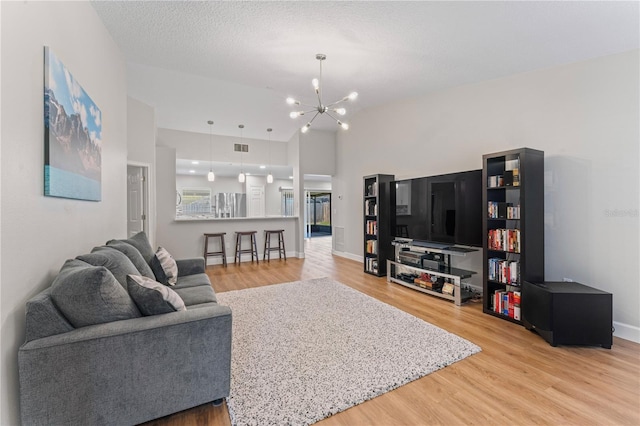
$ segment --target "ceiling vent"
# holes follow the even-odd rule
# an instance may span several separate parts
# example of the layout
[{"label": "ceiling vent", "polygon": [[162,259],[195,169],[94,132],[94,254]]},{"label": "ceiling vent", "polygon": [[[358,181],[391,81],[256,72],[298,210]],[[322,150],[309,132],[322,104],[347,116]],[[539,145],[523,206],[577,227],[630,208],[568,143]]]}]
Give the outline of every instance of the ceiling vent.
[{"label": "ceiling vent", "polygon": [[237,152],[248,152],[249,150],[248,145],[246,144],[234,144],[234,151]]}]

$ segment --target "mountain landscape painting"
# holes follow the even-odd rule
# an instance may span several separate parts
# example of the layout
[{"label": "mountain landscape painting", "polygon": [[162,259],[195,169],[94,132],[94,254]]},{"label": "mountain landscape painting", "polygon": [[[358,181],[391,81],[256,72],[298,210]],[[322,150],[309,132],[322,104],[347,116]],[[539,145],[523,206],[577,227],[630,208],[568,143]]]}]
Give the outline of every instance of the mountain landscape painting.
[{"label": "mountain landscape painting", "polygon": [[49,47],[45,47],[44,111],[45,133],[45,153],[44,194],[48,196],[97,201],[101,201],[101,160],[102,150],[101,127],[101,112],[77,81]]}]

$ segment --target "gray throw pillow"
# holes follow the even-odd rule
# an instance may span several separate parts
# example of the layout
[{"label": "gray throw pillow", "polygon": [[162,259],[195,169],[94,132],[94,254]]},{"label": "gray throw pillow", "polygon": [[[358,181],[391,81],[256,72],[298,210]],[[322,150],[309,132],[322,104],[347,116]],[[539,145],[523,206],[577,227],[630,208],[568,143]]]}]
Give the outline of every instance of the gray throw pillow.
[{"label": "gray throw pillow", "polygon": [[129,238],[123,241],[132,245],[137,248],[147,263],[151,263],[150,262],[154,255],[153,247],[151,246],[146,234],[144,232],[140,232]]},{"label": "gray throw pillow", "polygon": [[121,285],[125,290],[127,287],[126,276],[129,274],[139,274],[137,269],[127,256],[114,248],[105,246],[101,247],[95,247],[90,254],[85,254],[77,256],[76,258],[93,266],[103,266],[107,268]]},{"label": "gray throw pillow", "polygon": [[129,293],[137,305],[143,315],[155,315],[186,310],[185,304],[180,296],[170,288],[152,279],[137,275],[128,275],[127,278]]},{"label": "gray throw pillow", "polygon": [[121,252],[129,258],[141,275],[145,276],[149,278],[156,278],[148,263],[144,259],[141,254],[139,250],[130,244],[123,241],[116,240],[112,240],[107,243],[108,247],[112,247]]},{"label": "gray throw pillow", "polygon": [[177,263],[168,251],[162,247],[159,247],[151,261],[151,268],[155,275],[157,281],[161,282],[163,284],[172,286],[176,284],[178,276],[178,270]]},{"label": "gray throw pillow", "polygon": [[102,266],[90,266],[79,260],[75,259],[66,261],[51,287],[51,297],[55,305],[70,323],[75,328],[97,324],[140,317],[140,313],[134,302],[108,269]]}]

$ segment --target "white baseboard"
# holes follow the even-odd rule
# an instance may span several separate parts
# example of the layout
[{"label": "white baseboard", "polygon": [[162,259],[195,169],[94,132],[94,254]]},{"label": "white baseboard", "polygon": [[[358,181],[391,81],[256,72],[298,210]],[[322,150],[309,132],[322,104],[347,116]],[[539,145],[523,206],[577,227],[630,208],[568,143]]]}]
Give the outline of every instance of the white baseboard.
[{"label": "white baseboard", "polygon": [[615,336],[627,340],[638,343],[640,343],[640,327],[635,326],[614,321],[613,324],[615,331],[613,334]]},{"label": "white baseboard", "polygon": [[359,262],[364,262],[364,260],[363,256],[355,255],[350,253],[339,251],[332,250],[332,254],[352,260]]}]

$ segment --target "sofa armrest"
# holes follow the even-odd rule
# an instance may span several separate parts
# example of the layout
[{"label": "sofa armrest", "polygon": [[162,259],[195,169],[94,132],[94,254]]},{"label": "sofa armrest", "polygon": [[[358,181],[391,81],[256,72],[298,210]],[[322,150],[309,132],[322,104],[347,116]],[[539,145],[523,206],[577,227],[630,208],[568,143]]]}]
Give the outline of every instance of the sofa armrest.
[{"label": "sofa armrest", "polygon": [[21,346],[18,355],[20,383],[20,406],[23,424],[137,424],[228,396],[230,379],[231,335],[231,309],[221,305],[211,305],[179,312],[113,322],[80,328],[69,332],[30,341]]},{"label": "sofa armrest", "polygon": [[178,268],[178,277],[196,274],[205,272],[205,260],[202,256],[197,258],[183,259],[176,260]]}]

